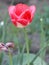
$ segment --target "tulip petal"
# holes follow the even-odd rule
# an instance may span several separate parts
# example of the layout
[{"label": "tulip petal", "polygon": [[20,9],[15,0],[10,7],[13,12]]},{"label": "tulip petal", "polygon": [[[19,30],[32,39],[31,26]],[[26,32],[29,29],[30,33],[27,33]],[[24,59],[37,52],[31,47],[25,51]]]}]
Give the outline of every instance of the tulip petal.
[{"label": "tulip petal", "polygon": [[29,7],[30,10],[32,14],[34,14],[36,10],[36,7],[33,5]]},{"label": "tulip petal", "polygon": [[8,44],[7,42],[5,46],[8,48],[13,48],[14,47],[14,43],[10,42],[8,42]]},{"label": "tulip petal", "polygon": [[31,13],[31,20],[33,18],[36,10],[36,7],[33,5],[29,7],[29,9]]},{"label": "tulip petal", "polygon": [[0,48],[2,48],[2,44],[0,44]]},{"label": "tulip petal", "polygon": [[16,20],[15,19],[11,19],[12,22],[16,27],[17,23],[16,25]]},{"label": "tulip petal", "polygon": [[8,9],[9,15],[13,14],[15,9],[15,6],[10,6]]},{"label": "tulip petal", "polygon": [[21,24],[22,23],[17,22],[17,27],[19,28],[23,28],[25,26]]},{"label": "tulip petal", "polygon": [[9,50],[5,47],[2,47],[1,50],[3,51],[7,51]]},{"label": "tulip petal", "polygon": [[15,12],[19,17],[21,14],[22,13],[28,8],[28,5],[20,3],[16,5],[15,10]]},{"label": "tulip petal", "polygon": [[29,10],[24,11],[21,15],[21,18],[29,21],[31,20],[31,14]]},{"label": "tulip petal", "polygon": [[26,26],[28,23],[28,21],[24,19],[18,19],[18,21],[16,21],[24,26]]},{"label": "tulip petal", "polygon": [[16,15],[14,11],[15,11],[15,6],[10,6],[9,9],[8,9],[11,20],[15,26],[16,24],[17,26],[16,22],[18,18],[18,16]]}]

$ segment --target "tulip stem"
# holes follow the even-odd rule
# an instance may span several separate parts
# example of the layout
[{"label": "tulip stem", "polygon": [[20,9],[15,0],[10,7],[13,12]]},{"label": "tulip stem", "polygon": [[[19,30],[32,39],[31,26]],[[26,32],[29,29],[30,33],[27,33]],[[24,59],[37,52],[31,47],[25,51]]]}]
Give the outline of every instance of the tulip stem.
[{"label": "tulip stem", "polygon": [[24,28],[25,35],[26,47],[28,59],[28,65],[29,65],[29,47],[28,38],[26,29]]},{"label": "tulip stem", "polygon": [[8,49],[9,51],[9,57],[10,65],[13,65],[12,59],[12,55],[10,51],[10,49]]}]

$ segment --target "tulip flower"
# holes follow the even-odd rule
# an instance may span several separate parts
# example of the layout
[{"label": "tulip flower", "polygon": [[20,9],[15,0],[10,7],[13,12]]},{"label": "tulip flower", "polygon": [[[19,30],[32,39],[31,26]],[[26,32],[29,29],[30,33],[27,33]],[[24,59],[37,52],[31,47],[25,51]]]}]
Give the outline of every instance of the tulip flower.
[{"label": "tulip flower", "polygon": [[5,43],[7,44],[1,43],[0,44],[0,51],[8,51],[8,48],[14,48],[14,43],[10,42]]},{"label": "tulip flower", "polygon": [[25,4],[20,3],[14,6],[14,5],[9,6],[8,10],[9,14],[10,17],[12,22],[16,27],[21,28],[28,26],[32,21],[34,17],[36,9],[36,6],[34,5],[29,6]]},{"label": "tulip flower", "polygon": [[5,46],[8,48],[14,48],[14,43],[10,42],[7,42]]},{"label": "tulip flower", "polygon": [[0,45],[0,51],[7,51],[9,50],[5,47],[4,43],[1,42]]}]

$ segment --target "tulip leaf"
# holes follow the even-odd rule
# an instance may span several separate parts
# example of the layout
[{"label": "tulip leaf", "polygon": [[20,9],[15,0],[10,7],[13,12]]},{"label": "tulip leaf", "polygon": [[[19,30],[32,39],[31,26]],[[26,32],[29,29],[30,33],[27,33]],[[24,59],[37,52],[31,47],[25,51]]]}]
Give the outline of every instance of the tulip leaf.
[{"label": "tulip leaf", "polygon": [[[34,62],[33,64],[36,65],[42,65],[41,62],[42,60],[43,64],[43,65],[47,65],[39,56]],[[27,65],[28,61],[27,54],[24,54],[23,57],[22,65]],[[35,56],[35,54],[29,54],[29,62],[33,62],[32,61]],[[17,64],[17,56],[16,54],[13,58],[14,64],[15,65]],[[19,65],[19,64],[18,63],[18,65]]]}]

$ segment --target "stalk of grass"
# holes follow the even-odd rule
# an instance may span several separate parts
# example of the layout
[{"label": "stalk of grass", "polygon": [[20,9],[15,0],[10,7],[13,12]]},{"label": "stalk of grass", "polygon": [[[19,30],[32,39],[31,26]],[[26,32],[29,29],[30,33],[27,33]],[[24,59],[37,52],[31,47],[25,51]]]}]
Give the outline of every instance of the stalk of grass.
[{"label": "stalk of grass", "polygon": [[3,57],[3,53],[1,51],[0,56],[0,65],[2,65]]},{"label": "stalk of grass", "polygon": [[21,51],[20,60],[20,65],[23,65],[23,57],[25,48],[25,44],[24,44]]},{"label": "stalk of grass", "polygon": [[7,33],[7,23],[8,15],[6,15],[6,17],[4,19],[3,31],[3,35],[2,39],[4,43],[6,43],[6,39]]},{"label": "stalk of grass", "polygon": [[9,58],[10,64],[8,65],[13,65],[12,56],[11,51],[10,53],[10,49],[8,49],[9,51]]},{"label": "stalk of grass", "polygon": [[[4,21],[3,29],[2,40],[3,43],[7,42],[6,41],[6,24],[8,23],[6,23],[8,16],[7,18],[7,13],[4,19],[5,23]],[[4,56],[3,52],[1,52],[0,55],[0,65],[2,65],[3,56]]]},{"label": "stalk of grass", "polygon": [[[3,43],[6,43],[6,39],[7,33],[7,23],[8,17],[9,17],[7,12],[6,11],[6,15],[4,19],[4,23],[3,30],[3,34],[2,39]],[[12,57],[10,53],[9,53],[10,65],[13,65],[12,61]],[[13,1],[15,0],[12,0],[11,4],[13,4]]]},{"label": "stalk of grass", "polygon": [[[7,11],[6,13],[6,17],[5,15],[4,21],[3,32],[2,40],[5,44],[6,43],[6,39],[7,31],[7,21],[9,17]],[[12,0],[11,4],[9,5],[13,4],[14,0]]]},{"label": "stalk of grass", "polygon": [[[22,43],[19,43],[19,38],[18,40],[19,36],[19,30],[20,29],[16,28],[16,34],[14,35],[16,38],[16,43],[18,50],[17,57],[16,58],[17,60],[16,61],[17,65],[22,65],[22,56],[23,54],[21,52],[21,45],[20,44]],[[15,40],[14,41],[15,43]]]},{"label": "stalk of grass", "polygon": [[34,62],[38,57],[46,48],[48,45],[49,47],[49,43],[46,43],[48,44],[39,50],[39,51],[30,63],[30,65],[33,65]]},{"label": "stalk of grass", "polygon": [[[43,29],[43,20],[41,18],[40,22],[41,20],[41,27],[40,25],[41,29],[41,41],[40,45],[41,49],[39,51],[33,59],[31,63],[29,64],[32,65],[33,65],[33,63],[37,58],[40,54],[41,59],[44,59],[45,58],[46,48],[49,44],[46,44],[45,35],[45,33]],[[41,61],[41,65],[43,65],[43,61]]]},{"label": "stalk of grass", "polygon": [[[21,47],[21,46],[17,40],[18,53],[17,60],[17,65],[23,65],[23,56],[25,47],[25,43],[24,46]],[[18,30],[17,28],[17,38],[18,36],[19,28]]]},{"label": "stalk of grass", "polygon": [[[19,55],[20,53],[20,46],[19,41],[17,37],[18,42],[17,40],[17,42],[18,52]],[[18,37],[19,29],[17,27],[16,36]]]},{"label": "stalk of grass", "polygon": [[28,59],[28,61],[27,65],[31,65],[29,63],[29,40],[27,34],[26,28],[24,28],[25,38],[26,47]]},{"label": "stalk of grass", "polygon": [[[20,46],[18,38],[15,39],[17,39],[17,43],[16,41],[18,50],[17,61],[17,65],[20,65],[20,61],[21,61],[20,57],[21,53],[20,50]],[[18,37],[19,29],[17,27],[16,30],[17,28],[16,33],[17,38]]]},{"label": "stalk of grass", "polygon": [[[44,24],[43,26],[43,24],[44,22],[42,18],[40,19],[41,27],[40,25],[41,31],[41,36],[40,43],[41,41],[40,46],[40,48],[44,48],[42,47],[46,46],[45,34],[44,30],[43,29]],[[45,58],[46,48],[41,54],[40,52],[40,56],[44,61]],[[43,65],[43,61],[41,61],[41,65]]]}]

